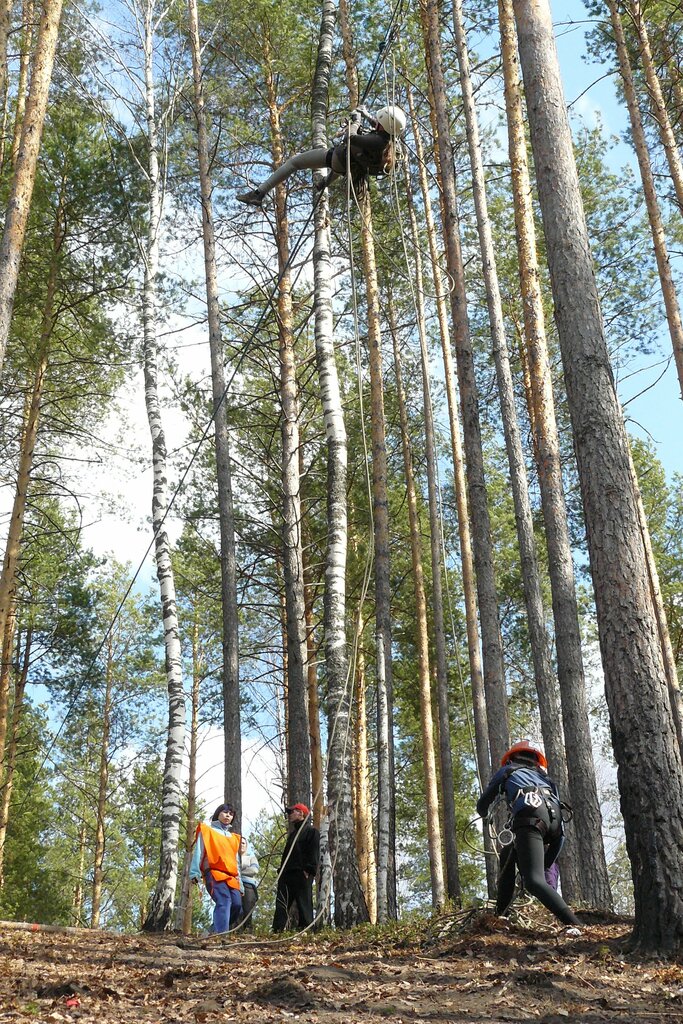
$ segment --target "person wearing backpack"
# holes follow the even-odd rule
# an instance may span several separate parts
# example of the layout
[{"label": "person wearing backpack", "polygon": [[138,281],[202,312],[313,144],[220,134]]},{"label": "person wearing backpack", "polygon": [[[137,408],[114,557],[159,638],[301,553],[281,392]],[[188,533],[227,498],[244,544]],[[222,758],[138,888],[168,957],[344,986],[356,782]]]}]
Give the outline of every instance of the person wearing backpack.
[{"label": "person wearing backpack", "polygon": [[484,818],[498,795],[504,796],[511,816],[512,845],[504,848],[500,863],[496,913],[502,916],[506,914],[512,901],[515,883],[515,867],[519,868],[525,889],[565,924],[574,927],[581,923],[559,894],[546,880],[545,871],[557,860],[564,838],[560,799],[557,786],[547,773],[547,762],[543,753],[526,739],[512,745],[501,760],[501,766],[492,778],[477,803],[477,813]]},{"label": "person wearing backpack", "polygon": [[236,196],[237,200],[248,205],[260,207],[265,196],[278,184],[300,169],[328,169],[330,173],[324,183],[323,188],[336,178],[346,175],[349,167],[355,192],[358,196],[366,189],[368,177],[391,174],[395,167],[397,150],[396,141],[406,127],[407,119],[402,109],[394,104],[381,108],[374,117],[363,107],[356,108],[351,115],[350,120],[343,125],[331,148],[319,148],[296,154],[281,164],[269,178],[254,189]]}]

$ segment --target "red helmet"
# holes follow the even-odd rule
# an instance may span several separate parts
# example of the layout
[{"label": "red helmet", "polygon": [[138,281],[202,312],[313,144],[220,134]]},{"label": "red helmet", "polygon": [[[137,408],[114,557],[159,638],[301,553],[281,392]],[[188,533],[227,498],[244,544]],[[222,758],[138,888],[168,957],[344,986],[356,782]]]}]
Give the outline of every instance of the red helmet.
[{"label": "red helmet", "polygon": [[501,766],[504,766],[514,759],[514,755],[518,753],[525,753],[533,756],[543,769],[547,769],[547,761],[545,756],[542,751],[535,746],[528,740],[524,739],[515,743],[506,751],[501,760]]}]

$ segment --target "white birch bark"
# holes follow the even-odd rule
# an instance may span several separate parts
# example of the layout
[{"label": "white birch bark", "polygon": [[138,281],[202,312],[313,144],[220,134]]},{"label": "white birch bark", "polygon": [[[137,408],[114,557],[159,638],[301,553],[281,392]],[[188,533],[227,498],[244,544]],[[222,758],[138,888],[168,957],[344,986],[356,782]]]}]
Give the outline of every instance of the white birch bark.
[{"label": "white birch bark", "polygon": [[163,520],[168,504],[167,451],[158,390],[157,284],[159,266],[159,236],[162,214],[162,192],[153,64],[155,0],[148,0],[142,11],[148,163],[147,167],[148,207],[148,223],[143,255],[144,277],[142,301],[145,401],[152,443],[153,477],[152,520],[164,632],[165,663],[169,705],[166,752],[162,786],[161,845],[159,876],[143,928],[149,931],[160,931],[171,927],[177,876],[185,726],[185,701],[183,688],[180,639],[173,570],[171,562],[170,544]]}]

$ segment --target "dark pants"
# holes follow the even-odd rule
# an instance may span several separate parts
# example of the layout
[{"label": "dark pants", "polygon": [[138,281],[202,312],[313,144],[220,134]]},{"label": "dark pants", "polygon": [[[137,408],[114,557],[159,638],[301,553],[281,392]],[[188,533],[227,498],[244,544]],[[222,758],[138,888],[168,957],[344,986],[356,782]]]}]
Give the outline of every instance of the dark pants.
[{"label": "dark pants", "polygon": [[244,882],[244,893],[242,897],[242,916],[241,920],[244,921],[243,930],[253,931],[253,914],[258,898],[258,892],[257,887]]},{"label": "dark pants", "polygon": [[302,929],[312,924],[314,915],[312,891],[313,877],[306,878],[302,869],[283,873],[278,882],[273,927],[273,931],[278,932],[285,930],[287,926],[289,908],[295,903],[297,908],[299,919],[299,928]]},{"label": "dark pants", "polygon": [[505,848],[501,857],[496,912],[502,915],[507,911],[514,895],[515,877],[515,868],[518,866],[526,891],[537,899],[564,923],[576,925],[580,923],[561,897],[547,882],[545,876],[545,867],[550,865],[547,859],[552,848],[558,845],[557,840],[546,848],[542,832],[536,826],[515,822],[514,845]]}]

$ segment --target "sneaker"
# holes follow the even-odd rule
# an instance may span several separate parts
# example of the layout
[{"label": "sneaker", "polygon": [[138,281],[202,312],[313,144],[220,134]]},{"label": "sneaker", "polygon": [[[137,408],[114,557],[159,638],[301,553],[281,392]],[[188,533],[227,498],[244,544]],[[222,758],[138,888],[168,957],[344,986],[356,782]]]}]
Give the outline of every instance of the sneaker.
[{"label": "sneaker", "polygon": [[264,197],[260,190],[258,188],[236,196],[237,201],[253,206],[260,207]]},{"label": "sneaker", "polygon": [[570,926],[565,929],[564,934],[568,936],[581,936],[583,933],[581,929],[575,926]]}]

